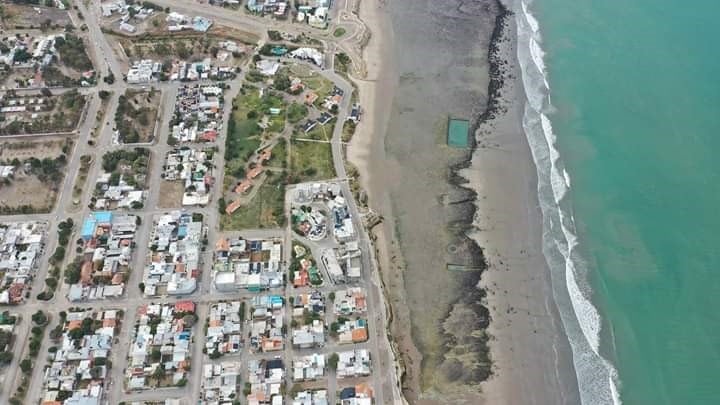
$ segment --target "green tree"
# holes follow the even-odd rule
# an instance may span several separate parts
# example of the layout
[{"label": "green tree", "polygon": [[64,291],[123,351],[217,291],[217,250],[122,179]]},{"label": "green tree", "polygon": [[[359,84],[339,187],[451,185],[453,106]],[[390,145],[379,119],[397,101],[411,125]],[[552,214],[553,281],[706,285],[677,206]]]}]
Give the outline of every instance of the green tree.
[{"label": "green tree", "polygon": [[32,369],[32,363],[30,359],[26,358],[21,361],[20,364],[21,371],[26,374],[29,374]]},{"label": "green tree", "polygon": [[339,357],[337,353],[332,353],[328,358],[327,362],[328,366],[331,370],[336,370],[338,365]]},{"label": "green tree", "polygon": [[47,321],[47,317],[40,309],[33,314],[31,318],[34,323],[38,325],[45,325]]}]

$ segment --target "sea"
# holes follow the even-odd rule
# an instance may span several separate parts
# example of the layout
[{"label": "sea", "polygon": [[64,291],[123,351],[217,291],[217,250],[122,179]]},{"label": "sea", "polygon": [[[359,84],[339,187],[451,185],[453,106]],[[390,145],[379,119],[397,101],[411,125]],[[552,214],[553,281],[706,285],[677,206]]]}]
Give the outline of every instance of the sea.
[{"label": "sea", "polygon": [[514,6],[518,32],[518,57],[522,70],[527,100],[523,123],[537,168],[539,199],[543,214],[543,249],[550,268],[555,299],[570,342],[583,404],[720,404],[720,179],[720,52],[715,44],[720,34],[720,2],[708,0],[685,3],[667,0],[604,1],[576,0],[520,0]]}]

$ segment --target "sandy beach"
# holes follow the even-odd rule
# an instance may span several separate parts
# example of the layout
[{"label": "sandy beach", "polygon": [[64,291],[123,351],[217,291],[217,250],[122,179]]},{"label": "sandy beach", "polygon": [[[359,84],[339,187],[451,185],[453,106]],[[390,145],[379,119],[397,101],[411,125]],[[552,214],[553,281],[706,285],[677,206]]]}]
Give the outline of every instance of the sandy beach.
[{"label": "sandy beach", "polygon": [[[348,150],[348,159],[360,169],[362,186],[369,194],[370,208],[383,216],[384,222],[373,229],[386,296],[392,307],[391,335],[404,370],[403,392],[410,403],[447,403],[570,404],[579,402],[570,352],[552,298],[549,276],[541,249],[541,215],[537,201],[536,172],[520,122],[525,99],[514,54],[515,27],[510,18],[500,45],[504,81],[498,110],[477,128],[477,151],[471,156],[444,146],[444,122],[449,113],[477,120],[486,110],[490,74],[487,51],[498,11],[490,0],[456,14],[430,15],[430,22],[446,29],[424,32],[430,36],[440,35],[436,50],[431,43],[410,45],[408,37],[419,33],[399,22],[398,9],[412,17],[414,7],[386,2],[361,2],[360,15],[373,34],[364,51],[368,74],[365,80],[357,80],[361,103],[367,112]],[[480,281],[488,295],[476,288],[480,273],[449,274],[445,263],[461,263],[471,268],[484,267],[473,244],[463,238],[468,232],[484,251],[487,268]],[[428,68],[417,50],[437,51],[464,34],[473,39],[472,46],[453,46],[437,55],[441,61]],[[492,376],[483,375],[484,365],[477,366],[489,342]],[[450,183],[456,179],[451,168],[465,163],[459,174],[468,181],[463,188]],[[492,322],[484,335],[488,309]],[[414,12],[421,17],[425,11],[420,5]],[[466,228],[473,219],[476,229]],[[409,51],[399,57],[398,48]]]}]

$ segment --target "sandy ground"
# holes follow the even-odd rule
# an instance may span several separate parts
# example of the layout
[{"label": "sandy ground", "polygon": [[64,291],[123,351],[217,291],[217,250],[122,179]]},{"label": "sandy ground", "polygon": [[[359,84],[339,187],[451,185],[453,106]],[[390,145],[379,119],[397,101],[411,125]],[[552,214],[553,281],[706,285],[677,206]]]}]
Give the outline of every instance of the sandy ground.
[{"label": "sandy ground", "polygon": [[[437,388],[427,382],[437,377],[422,369],[423,354],[438,356],[427,344],[422,347],[424,337],[417,338],[417,324],[432,325],[432,317],[443,326],[475,315],[457,307],[448,313],[456,283],[419,274],[403,257],[414,259],[402,246],[408,244],[408,228],[398,216],[398,204],[389,191],[404,182],[413,185],[417,180],[403,171],[402,157],[392,150],[392,113],[399,113],[394,102],[401,80],[422,82],[423,78],[414,77],[406,72],[401,75],[391,45],[394,34],[386,3],[361,2],[360,16],[374,33],[363,55],[368,62],[368,80],[358,82],[361,103],[367,111],[348,150],[349,160],[360,169],[362,187],[368,191],[371,208],[383,216],[385,221],[374,230],[384,284],[393,310],[391,333],[407,372],[404,381],[405,394],[411,403],[461,403],[544,404],[579,403],[568,343],[564,336],[550,288],[548,271],[541,250],[541,219],[537,201],[535,170],[520,122],[524,99],[521,86],[514,80],[507,80],[503,93],[507,112],[479,129],[479,147],[469,168],[461,172],[478,193],[478,210],[475,220],[479,230],[472,235],[484,249],[489,266],[481,281],[489,293],[485,302],[490,311],[491,354],[494,375],[479,387],[475,385],[452,398],[441,399]],[[428,321],[411,312],[410,308],[420,305],[412,295],[450,295],[435,302],[443,307],[444,314],[431,313]],[[417,212],[400,211],[399,216],[419,218],[431,222],[449,219],[423,215],[434,203],[420,205]],[[424,189],[415,183],[420,190],[415,195],[417,199],[443,191],[441,187]],[[514,44],[511,40],[503,46],[510,62],[514,61]],[[429,182],[443,180],[441,175],[424,172]],[[445,236],[439,235],[431,240],[440,245]],[[516,79],[520,73],[513,69],[509,74]],[[426,148],[438,140],[432,138],[426,142]],[[431,164],[437,164],[442,159],[430,158]],[[433,268],[422,267],[421,271],[426,273]],[[399,112],[414,113],[410,109]],[[421,287],[429,281],[429,288]]]},{"label": "sandy ground", "polygon": [[[492,316],[489,331],[492,336],[491,349],[494,365],[494,375],[482,387],[488,403],[523,404],[576,404],[580,403],[570,349],[553,297],[549,271],[542,250],[542,218],[537,197],[537,174],[521,123],[525,100],[518,67],[513,63],[506,73],[501,100],[501,111],[496,118],[481,126],[477,132],[478,147],[470,167],[461,172],[475,188],[478,194],[478,213],[475,224],[478,230],[472,235],[484,249],[489,266],[480,283],[488,290],[487,302]],[[503,59],[515,61],[514,35],[501,45]],[[515,33],[513,17],[508,28]]]}]

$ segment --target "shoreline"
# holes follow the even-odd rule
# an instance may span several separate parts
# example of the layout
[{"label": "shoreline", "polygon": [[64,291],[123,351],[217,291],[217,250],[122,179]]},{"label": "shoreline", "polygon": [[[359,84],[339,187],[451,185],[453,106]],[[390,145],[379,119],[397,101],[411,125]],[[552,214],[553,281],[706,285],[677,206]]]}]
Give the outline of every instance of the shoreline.
[{"label": "shoreline", "polygon": [[498,104],[483,119],[475,133],[478,143],[471,166],[460,172],[478,191],[477,207],[479,214],[474,224],[473,237],[486,253],[488,267],[480,284],[488,293],[486,299],[492,318],[488,330],[492,337],[491,344],[494,375],[482,384],[487,403],[537,403],[578,404],[580,400],[570,345],[554,298],[550,270],[543,252],[543,218],[539,203],[537,171],[522,123],[526,99],[517,52],[517,32],[514,12],[506,5],[508,12],[505,28],[509,34],[492,52],[490,62],[499,68],[493,73],[500,80],[491,81],[490,92],[497,92],[492,100]]},{"label": "shoreline", "polygon": [[[560,383],[547,384],[548,369],[527,370],[527,361],[547,365],[537,355],[547,356],[545,352],[518,354],[516,346],[540,340],[557,348],[558,352],[550,363],[572,361],[568,346],[553,341],[553,335],[562,340],[562,329],[549,286],[549,273],[542,255],[541,225],[542,219],[538,204],[536,172],[521,122],[525,97],[519,77],[517,55],[513,55],[516,37],[513,13],[503,6],[493,29],[487,63],[489,71],[488,98],[482,113],[471,118],[477,131],[477,141],[465,159],[454,158],[445,180],[462,190],[457,205],[470,205],[471,209],[461,208],[454,222],[456,235],[472,237],[470,257],[488,267],[475,274],[468,273],[466,292],[475,294],[481,305],[470,313],[488,316],[493,320],[480,326],[490,334],[490,353],[493,363],[491,376],[481,383],[482,394],[463,398],[482,403],[531,403],[542,397],[541,403],[574,403],[572,393],[566,399],[558,388]],[[383,291],[388,309],[388,336],[399,366],[403,396],[414,403],[438,403],[436,393],[423,391],[421,370],[424,358],[414,338],[405,282],[406,271],[392,202],[383,197],[383,186],[393,181],[377,179],[394,174],[393,162],[386,161],[386,137],[391,109],[398,85],[396,60],[391,51],[393,32],[385,2],[375,5],[361,1],[359,15],[373,35],[362,53],[369,73],[366,80],[353,79],[359,90],[361,104],[369,110],[348,147],[348,160],[359,169],[361,187],[368,193],[370,207],[384,217],[384,221],[371,230]],[[541,331],[542,339],[538,339],[537,329],[530,331],[519,328],[519,324],[535,315],[514,313],[511,309],[522,303],[531,304],[529,291],[534,289],[545,292],[535,295],[533,303],[543,308],[543,317],[551,325]],[[517,243],[534,253],[523,260],[513,260],[511,251]],[[507,208],[508,188],[513,188],[524,205]],[[557,368],[550,373],[557,380],[574,380],[575,376]],[[492,166],[491,161],[508,167],[515,174],[509,182],[505,171]],[[444,318],[451,318],[454,307],[463,298],[459,298],[448,307]],[[541,278],[531,274],[531,268],[543,268]],[[447,351],[450,341],[446,333],[442,345]],[[514,286],[517,281],[523,284],[522,292]],[[478,223],[478,218],[488,218],[489,223]],[[521,270],[508,273],[508,266]],[[512,148],[509,160],[505,148]],[[494,198],[491,205],[485,192]],[[504,233],[512,233],[510,240]],[[523,219],[512,218],[520,214]],[[438,328],[444,326],[442,318]]]}]

